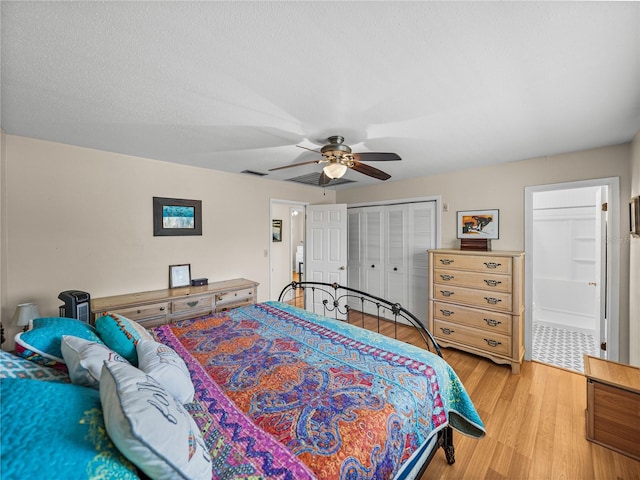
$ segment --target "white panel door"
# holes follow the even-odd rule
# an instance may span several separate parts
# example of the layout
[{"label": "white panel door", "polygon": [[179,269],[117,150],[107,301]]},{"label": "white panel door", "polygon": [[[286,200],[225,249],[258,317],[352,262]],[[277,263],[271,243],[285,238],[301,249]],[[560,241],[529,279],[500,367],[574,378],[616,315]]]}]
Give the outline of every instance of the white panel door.
[{"label": "white panel door", "polygon": [[363,238],[362,225],[362,221],[363,213],[361,208],[353,208],[348,210],[348,242],[347,265],[347,281],[349,287],[359,290],[363,290],[363,254],[364,250],[361,243]]},{"label": "white panel door", "polygon": [[[307,206],[306,236],[307,242],[307,250],[305,270],[306,280],[346,285],[347,277],[347,213],[346,204],[337,204],[333,205],[313,205]],[[322,314],[323,310],[323,296],[317,293],[313,295],[312,289],[305,289],[305,304],[307,309]]]},{"label": "white panel door", "polygon": [[428,301],[427,297],[428,279],[428,257],[427,250],[436,248],[436,201],[409,204],[408,219],[408,283],[409,287],[407,308],[426,325],[428,320]]},{"label": "white panel door", "polygon": [[397,303],[406,308],[408,297],[407,241],[407,218],[408,206],[405,204],[391,205],[385,207],[385,273],[385,298],[393,303]]},{"label": "white panel door", "polygon": [[364,281],[363,287],[366,292],[375,296],[384,297],[384,236],[383,232],[384,218],[382,207],[370,207],[365,209],[364,214],[364,268]]}]

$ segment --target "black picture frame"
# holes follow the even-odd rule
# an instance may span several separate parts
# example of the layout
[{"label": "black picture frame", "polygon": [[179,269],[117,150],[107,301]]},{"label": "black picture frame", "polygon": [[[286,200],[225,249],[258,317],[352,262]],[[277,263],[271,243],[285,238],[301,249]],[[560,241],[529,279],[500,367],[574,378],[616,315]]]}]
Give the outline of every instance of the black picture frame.
[{"label": "black picture frame", "polygon": [[631,198],[629,205],[630,232],[631,236],[636,237],[640,237],[640,196],[636,196]]},{"label": "black picture frame", "polygon": [[280,219],[273,219],[272,222],[272,241],[275,242],[282,242],[282,220]]},{"label": "black picture frame", "polygon": [[177,265],[169,265],[169,288],[177,288],[181,287],[190,286],[191,282],[191,277],[190,264],[181,264]]},{"label": "black picture frame", "polygon": [[198,200],[179,199],[162,197],[153,197],[153,214],[154,236],[183,236],[202,235],[202,202]]}]

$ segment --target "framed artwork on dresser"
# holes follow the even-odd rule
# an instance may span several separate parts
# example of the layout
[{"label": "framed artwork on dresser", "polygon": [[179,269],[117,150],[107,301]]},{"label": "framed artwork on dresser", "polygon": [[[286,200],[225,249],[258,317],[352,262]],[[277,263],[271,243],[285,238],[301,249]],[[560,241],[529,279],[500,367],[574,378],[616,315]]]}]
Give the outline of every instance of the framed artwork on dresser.
[{"label": "framed artwork on dresser", "polygon": [[479,210],[457,211],[457,238],[462,239],[499,239],[499,210],[494,209],[492,210]]},{"label": "framed artwork on dresser", "polygon": [[173,265],[169,266],[169,287],[174,288],[188,286],[191,284],[190,264],[183,264],[179,265]]}]

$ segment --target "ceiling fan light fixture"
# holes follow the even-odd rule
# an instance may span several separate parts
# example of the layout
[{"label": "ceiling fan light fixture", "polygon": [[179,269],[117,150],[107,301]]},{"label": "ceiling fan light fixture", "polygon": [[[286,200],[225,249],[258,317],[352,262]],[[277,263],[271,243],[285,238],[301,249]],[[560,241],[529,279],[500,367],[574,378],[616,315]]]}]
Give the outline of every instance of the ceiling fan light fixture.
[{"label": "ceiling fan light fixture", "polygon": [[333,179],[341,178],[346,172],[348,168],[346,165],[340,163],[334,162],[336,163],[330,163],[323,168],[325,175],[330,178]]}]

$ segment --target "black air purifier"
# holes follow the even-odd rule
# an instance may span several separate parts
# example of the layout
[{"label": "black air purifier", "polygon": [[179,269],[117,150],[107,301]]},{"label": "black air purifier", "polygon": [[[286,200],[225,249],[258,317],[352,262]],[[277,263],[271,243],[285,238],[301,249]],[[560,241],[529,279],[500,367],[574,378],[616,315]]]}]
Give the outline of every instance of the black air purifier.
[{"label": "black air purifier", "polygon": [[60,293],[58,297],[65,304],[60,306],[60,316],[70,318],[74,318],[90,324],[90,295],[86,292],[75,290],[68,290]]}]

